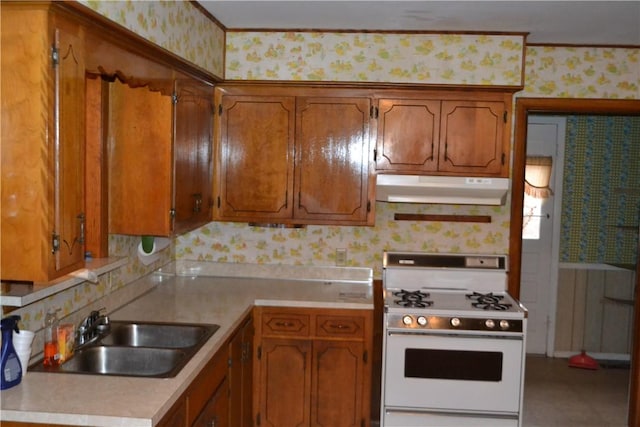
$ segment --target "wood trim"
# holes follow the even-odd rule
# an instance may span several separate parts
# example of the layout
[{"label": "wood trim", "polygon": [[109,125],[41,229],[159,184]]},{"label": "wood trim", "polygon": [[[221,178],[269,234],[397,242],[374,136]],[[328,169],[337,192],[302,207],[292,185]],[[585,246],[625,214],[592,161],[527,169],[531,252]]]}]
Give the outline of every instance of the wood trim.
[{"label": "wood trim", "polygon": [[399,221],[431,221],[454,222],[484,223],[491,223],[491,216],[479,215],[442,215],[420,214],[410,214],[396,213],[394,216],[394,220]]},{"label": "wood trim", "polygon": [[[640,100],[577,99],[569,98],[565,99],[547,98],[518,98],[516,102],[515,119],[513,172],[511,201],[511,216],[509,250],[509,277],[508,290],[514,297],[519,298],[520,292],[521,259],[522,251],[522,217],[524,188],[524,168],[526,153],[526,143],[528,115],[533,113],[552,114],[632,115],[640,115]],[[640,301],[636,298],[633,340],[633,347],[631,357],[631,367],[628,426],[640,426],[640,380],[639,376],[640,360]],[[636,282],[636,296],[640,290],[640,285]]]},{"label": "wood trim", "polygon": [[557,47],[580,48],[596,48],[615,49],[619,48],[628,49],[636,49],[640,47],[640,45],[613,44],[591,44],[587,45],[566,43],[526,43],[526,47]]},{"label": "wood trim", "polygon": [[443,34],[462,35],[475,35],[498,36],[522,36],[526,38],[530,33],[526,32],[496,31],[464,31],[452,30],[448,31],[444,30],[387,30],[365,29],[341,29],[311,28],[245,28],[237,27],[235,28],[227,28],[227,32],[250,32],[283,33],[302,32],[325,33],[349,33],[378,34],[430,34],[439,35]]}]

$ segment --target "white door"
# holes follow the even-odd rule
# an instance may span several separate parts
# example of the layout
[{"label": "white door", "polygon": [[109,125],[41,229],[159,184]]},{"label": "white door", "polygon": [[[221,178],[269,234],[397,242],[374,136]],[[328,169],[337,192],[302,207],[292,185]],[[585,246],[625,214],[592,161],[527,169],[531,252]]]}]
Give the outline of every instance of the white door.
[{"label": "white door", "polygon": [[535,199],[525,194],[523,218],[523,232],[520,300],[528,310],[527,343],[526,353],[551,355],[553,349],[558,263],[559,231],[554,234],[554,229],[559,230],[565,128],[565,118],[554,116],[530,116],[528,120],[527,139],[527,156],[552,156],[553,170],[550,183],[553,194],[545,199]]}]

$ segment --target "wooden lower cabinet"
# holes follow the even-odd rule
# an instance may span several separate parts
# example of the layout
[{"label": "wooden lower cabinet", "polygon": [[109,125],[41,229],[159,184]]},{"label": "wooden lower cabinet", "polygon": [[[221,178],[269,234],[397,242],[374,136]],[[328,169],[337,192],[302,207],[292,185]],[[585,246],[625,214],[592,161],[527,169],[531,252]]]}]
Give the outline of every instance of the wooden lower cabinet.
[{"label": "wooden lower cabinet", "polygon": [[311,369],[306,368],[311,366],[311,342],[307,340],[285,339],[273,339],[265,338],[261,342],[259,393],[260,409],[257,425],[276,427],[310,426],[310,413]]},{"label": "wooden lower cabinet", "polygon": [[360,342],[322,340],[313,342],[312,382],[311,395],[315,397],[312,401],[311,414],[311,426],[335,426],[354,427],[362,425],[363,389],[366,362],[363,358],[364,350],[364,344]]},{"label": "wooden lower cabinet", "polygon": [[253,353],[254,325],[252,317],[248,317],[242,324],[231,340],[229,346],[229,425],[235,427],[253,427],[253,409],[252,405],[253,379]]},{"label": "wooden lower cabinet", "polygon": [[229,383],[228,378],[225,377],[222,383],[221,383],[207,402],[204,408],[193,424],[190,424],[194,427],[225,427],[229,426]]},{"label": "wooden lower cabinet", "polygon": [[370,425],[371,365],[369,358],[372,342],[372,312],[365,310],[265,308],[258,307],[255,314],[257,355],[256,360],[257,383],[254,395],[256,399],[256,425],[274,427],[304,426],[325,427],[360,427]]},{"label": "wooden lower cabinet", "polygon": [[253,341],[253,318],[249,315],[205,367],[180,399],[156,426],[161,427],[250,427],[252,423],[252,379],[253,367],[251,353]]}]

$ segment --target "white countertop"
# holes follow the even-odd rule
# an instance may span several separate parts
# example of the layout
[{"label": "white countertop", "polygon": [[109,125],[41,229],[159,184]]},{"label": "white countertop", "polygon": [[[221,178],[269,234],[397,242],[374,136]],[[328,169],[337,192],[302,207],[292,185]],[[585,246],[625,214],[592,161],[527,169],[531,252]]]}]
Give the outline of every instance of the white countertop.
[{"label": "white countertop", "polygon": [[[220,328],[188,363],[176,377],[165,379],[29,372],[18,386],[1,392],[0,420],[92,426],[118,427],[153,426],[160,420],[255,305],[363,309],[373,309],[373,301],[371,281],[332,281],[324,279],[294,280],[263,278],[189,276],[155,273],[140,280],[157,282],[156,286],[149,292],[111,314],[111,320],[140,320],[168,322],[207,323],[219,324]],[[180,266],[174,270],[181,274],[189,274]]]}]

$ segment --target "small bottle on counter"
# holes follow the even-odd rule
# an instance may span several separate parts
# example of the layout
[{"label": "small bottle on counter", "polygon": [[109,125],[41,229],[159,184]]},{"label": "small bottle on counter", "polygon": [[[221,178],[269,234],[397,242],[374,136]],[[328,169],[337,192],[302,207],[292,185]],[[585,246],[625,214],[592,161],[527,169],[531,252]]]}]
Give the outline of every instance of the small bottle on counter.
[{"label": "small bottle on counter", "polygon": [[17,323],[20,319],[20,316],[14,315],[1,320],[2,341],[0,363],[0,389],[4,390],[19,384],[21,381],[23,368],[22,368],[17,354],[12,341],[12,334],[14,330],[18,331]]},{"label": "small bottle on counter", "polygon": [[47,367],[55,367],[59,365],[59,359],[60,359],[58,343],[58,325],[57,310],[50,309],[45,316],[44,327],[44,357],[43,364]]}]

